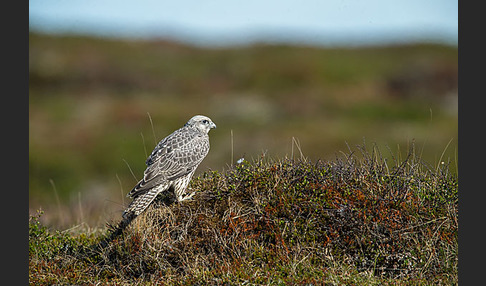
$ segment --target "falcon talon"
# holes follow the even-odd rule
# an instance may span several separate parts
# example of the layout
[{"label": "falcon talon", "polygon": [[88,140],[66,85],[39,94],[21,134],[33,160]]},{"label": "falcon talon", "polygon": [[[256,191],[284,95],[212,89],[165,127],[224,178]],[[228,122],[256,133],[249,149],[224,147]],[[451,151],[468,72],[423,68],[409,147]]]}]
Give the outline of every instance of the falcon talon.
[{"label": "falcon talon", "polygon": [[180,202],[185,201],[192,200],[192,198],[195,194],[195,192],[192,192],[191,194],[184,196],[179,197],[178,200]]}]

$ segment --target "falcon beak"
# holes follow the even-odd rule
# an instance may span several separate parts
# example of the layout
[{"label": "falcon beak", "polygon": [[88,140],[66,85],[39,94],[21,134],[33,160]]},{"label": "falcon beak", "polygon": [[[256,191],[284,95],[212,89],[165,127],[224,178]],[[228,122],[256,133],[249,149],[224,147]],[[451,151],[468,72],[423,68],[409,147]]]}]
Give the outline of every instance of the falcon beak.
[{"label": "falcon beak", "polygon": [[211,122],[210,127],[210,129],[215,129],[217,127],[215,123]]}]

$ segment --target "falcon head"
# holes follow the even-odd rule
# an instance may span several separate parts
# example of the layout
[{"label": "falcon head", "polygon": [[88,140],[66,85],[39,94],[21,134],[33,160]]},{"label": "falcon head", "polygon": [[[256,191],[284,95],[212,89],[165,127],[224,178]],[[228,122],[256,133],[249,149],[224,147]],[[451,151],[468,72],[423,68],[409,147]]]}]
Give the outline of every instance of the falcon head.
[{"label": "falcon head", "polygon": [[189,126],[197,129],[201,132],[205,133],[206,135],[210,130],[211,129],[216,128],[216,126],[209,117],[201,115],[197,115],[193,117],[185,124],[185,126]]}]

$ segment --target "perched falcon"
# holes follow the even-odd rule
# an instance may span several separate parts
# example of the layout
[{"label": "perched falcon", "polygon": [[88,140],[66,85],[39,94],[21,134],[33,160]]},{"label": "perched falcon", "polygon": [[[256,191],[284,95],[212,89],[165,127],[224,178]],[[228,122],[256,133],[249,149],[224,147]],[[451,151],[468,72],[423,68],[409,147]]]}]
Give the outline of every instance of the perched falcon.
[{"label": "perched falcon", "polygon": [[133,218],[137,216],[147,208],[157,196],[161,192],[168,190],[172,188],[178,202],[191,198],[195,193],[186,195],[186,189],[197,167],[207,155],[210,148],[208,132],[216,126],[209,117],[200,115],[196,115],[189,120],[183,127],[177,130],[159,142],[146,161],[147,168],[144,172],[144,176],[132,190],[128,194],[133,200],[123,214],[123,219]]}]

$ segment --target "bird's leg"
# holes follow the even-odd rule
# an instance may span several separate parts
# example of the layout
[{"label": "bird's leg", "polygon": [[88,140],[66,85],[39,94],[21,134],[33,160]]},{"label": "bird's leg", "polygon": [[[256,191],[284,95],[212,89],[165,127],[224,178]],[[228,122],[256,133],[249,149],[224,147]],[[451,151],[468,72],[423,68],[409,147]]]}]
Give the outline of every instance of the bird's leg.
[{"label": "bird's leg", "polygon": [[179,202],[181,202],[187,200],[191,200],[192,198],[195,194],[195,192],[193,192],[187,195],[182,195],[177,198]]}]

